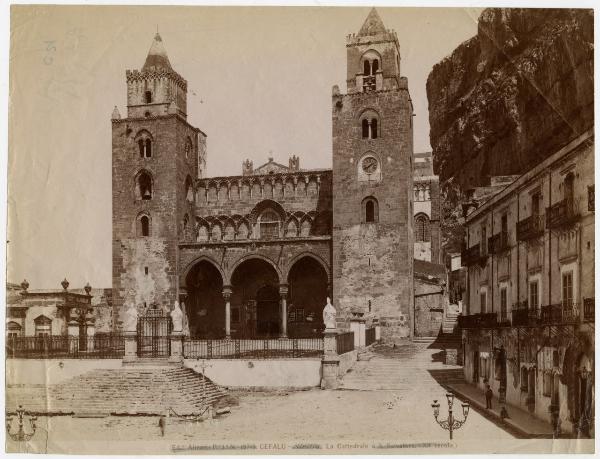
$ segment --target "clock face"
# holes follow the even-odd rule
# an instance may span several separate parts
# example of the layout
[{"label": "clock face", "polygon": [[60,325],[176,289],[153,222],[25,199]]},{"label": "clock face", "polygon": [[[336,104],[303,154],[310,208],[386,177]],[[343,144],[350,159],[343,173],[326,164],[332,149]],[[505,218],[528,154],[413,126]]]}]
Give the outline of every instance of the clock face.
[{"label": "clock face", "polygon": [[363,171],[368,174],[373,174],[371,173],[377,172],[376,171],[378,167],[378,163],[376,159],[372,157],[368,157],[363,160],[362,165]]}]

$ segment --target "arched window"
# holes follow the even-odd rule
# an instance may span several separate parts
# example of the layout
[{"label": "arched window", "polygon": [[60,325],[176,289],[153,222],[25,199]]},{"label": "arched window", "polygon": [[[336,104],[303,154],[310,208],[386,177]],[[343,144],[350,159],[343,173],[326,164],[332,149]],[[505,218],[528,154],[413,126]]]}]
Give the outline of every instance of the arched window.
[{"label": "arched window", "polygon": [[194,192],[191,177],[189,176],[186,177],[185,186],[185,190],[186,200],[190,203],[194,201]]},{"label": "arched window", "polygon": [[185,156],[187,160],[192,152],[192,149],[193,147],[191,139],[188,137],[187,136],[185,147]]},{"label": "arched window", "polygon": [[378,59],[374,59],[372,63],[372,74],[374,74],[378,71],[379,67],[379,63]]},{"label": "arched window", "polygon": [[150,104],[148,103],[152,103],[152,92],[150,91],[145,91],[145,103]]},{"label": "arched window", "polygon": [[420,214],[415,217],[415,240],[418,242],[430,242],[430,223],[429,219],[426,215]]},{"label": "arched window", "polygon": [[136,198],[143,200],[151,200],[153,196],[152,183],[152,178],[148,172],[143,171],[137,176],[136,187]]},{"label": "arched window", "polygon": [[[150,135],[147,131],[143,131],[136,136],[136,137],[140,158],[152,158],[152,139]],[[146,116],[149,116],[151,114],[148,112],[146,112]]]},{"label": "arched window", "polygon": [[370,129],[369,128],[369,120],[366,118],[365,117],[362,121],[362,138],[369,138]]},{"label": "arched window", "polygon": [[7,336],[10,340],[10,338],[16,338],[22,335],[22,329],[21,325],[13,321],[11,321],[7,323],[6,328]]},{"label": "arched window", "polygon": [[378,222],[378,204],[377,200],[373,197],[368,197],[363,200],[362,206],[363,208],[363,223],[374,223]]},{"label": "arched window", "polygon": [[35,336],[40,337],[48,337],[52,335],[52,331],[51,326],[53,321],[47,317],[43,315],[41,315],[34,319],[35,329]]},{"label": "arched window", "polygon": [[367,109],[362,113],[360,117],[362,137],[364,139],[377,139],[379,136],[380,125],[379,124],[379,114],[375,111],[371,109]]},{"label": "arched window", "polygon": [[274,211],[270,209],[266,209],[260,216],[259,219],[259,223],[260,239],[270,239],[279,237],[279,232],[280,222],[279,215]]},{"label": "arched window", "polygon": [[363,71],[363,73],[366,77],[367,76],[371,75],[371,67],[370,62],[369,60],[365,60],[363,66],[364,66]]},{"label": "arched window", "polygon": [[145,215],[143,215],[139,218],[137,226],[137,235],[143,237],[149,237],[150,235],[150,220],[149,216]]}]

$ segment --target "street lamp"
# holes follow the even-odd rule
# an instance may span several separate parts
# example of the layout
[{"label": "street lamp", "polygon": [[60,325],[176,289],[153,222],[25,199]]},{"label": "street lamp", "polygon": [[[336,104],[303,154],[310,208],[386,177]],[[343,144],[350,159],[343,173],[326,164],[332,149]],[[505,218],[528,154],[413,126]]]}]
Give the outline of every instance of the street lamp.
[{"label": "street lamp", "polygon": [[[8,433],[12,440],[21,442],[23,441],[27,442],[33,437],[36,431],[36,423],[37,417],[31,415],[24,410],[20,404],[16,412],[17,419],[18,425],[18,430],[15,432],[12,431],[13,426],[12,424],[13,418],[9,416],[6,420],[6,429]],[[26,431],[24,427],[25,421],[24,417],[27,413],[29,417],[30,430]]]},{"label": "street lamp", "polygon": [[461,403],[464,418],[462,421],[458,420],[453,417],[453,412],[454,394],[448,393],[447,392],[446,396],[448,403],[448,418],[445,420],[438,420],[440,405],[436,399],[432,405],[434,417],[437,423],[444,429],[449,431],[451,441],[453,437],[453,431],[458,429],[466,422],[469,410],[470,407],[468,403]]}]

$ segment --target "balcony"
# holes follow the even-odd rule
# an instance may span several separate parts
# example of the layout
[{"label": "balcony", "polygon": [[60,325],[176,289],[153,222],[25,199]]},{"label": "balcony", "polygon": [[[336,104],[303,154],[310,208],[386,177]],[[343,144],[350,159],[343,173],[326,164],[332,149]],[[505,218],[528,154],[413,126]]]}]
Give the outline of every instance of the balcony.
[{"label": "balcony", "polygon": [[579,218],[579,211],[577,203],[572,198],[568,198],[558,202],[546,209],[546,227],[555,229],[571,225]]},{"label": "balcony", "polygon": [[526,241],[538,237],[544,233],[544,215],[533,215],[523,220],[517,222],[517,241]]},{"label": "balcony", "polygon": [[542,306],[541,311],[541,323],[544,325],[555,325],[575,323],[579,322],[579,305],[576,303],[565,303],[563,304],[555,304]]},{"label": "balcony", "polygon": [[540,310],[536,308],[527,308],[527,301],[513,305],[512,316],[512,325],[516,327],[527,327],[538,326],[540,319]]},{"label": "balcony", "polygon": [[487,328],[494,328],[498,326],[498,317],[497,313],[480,313],[464,316],[458,316],[458,323],[459,327],[464,329]]},{"label": "balcony", "polygon": [[593,322],[595,321],[595,298],[593,297],[591,298],[584,298],[583,306],[584,308],[584,321]]},{"label": "balcony", "polygon": [[461,253],[461,264],[464,266],[470,266],[480,262],[485,261],[487,255],[481,254],[480,244],[475,244],[477,245],[471,247],[467,249],[463,249]]},{"label": "balcony", "polygon": [[497,254],[501,253],[509,249],[509,241],[508,232],[504,231],[492,236],[488,240],[488,248],[490,253]]}]

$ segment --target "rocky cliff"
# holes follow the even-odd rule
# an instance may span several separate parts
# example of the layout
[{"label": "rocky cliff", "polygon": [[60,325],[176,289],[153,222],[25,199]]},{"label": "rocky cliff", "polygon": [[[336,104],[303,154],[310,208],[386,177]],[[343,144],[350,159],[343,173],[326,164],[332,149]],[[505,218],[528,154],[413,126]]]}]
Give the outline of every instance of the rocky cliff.
[{"label": "rocky cliff", "polygon": [[463,43],[447,58],[435,65],[427,80],[427,94],[429,103],[430,133],[435,169],[443,182],[451,178],[462,189],[489,184],[489,176],[520,174],[554,152],[572,138],[593,126],[593,10],[573,9],[485,9],[478,20],[478,35]]}]

